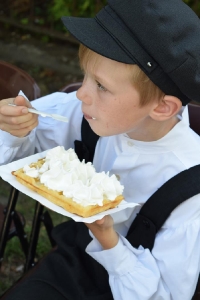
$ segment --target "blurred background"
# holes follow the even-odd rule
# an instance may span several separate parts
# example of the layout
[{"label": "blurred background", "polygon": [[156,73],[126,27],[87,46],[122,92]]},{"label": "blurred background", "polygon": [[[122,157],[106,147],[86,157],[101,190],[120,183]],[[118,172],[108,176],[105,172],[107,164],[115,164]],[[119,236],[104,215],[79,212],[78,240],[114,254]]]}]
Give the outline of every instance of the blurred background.
[{"label": "blurred background", "polygon": [[[52,93],[59,90],[67,84],[82,80],[82,74],[79,68],[77,53],[78,53],[78,43],[66,30],[60,21],[60,17],[69,15],[83,17],[92,17],[106,4],[106,0],[10,0],[6,1],[0,0],[0,60],[10,63],[24,70],[34,78],[40,89],[42,96]],[[25,259],[18,237],[14,237],[7,242],[4,257],[0,271],[0,296],[17,280],[23,275]],[[31,230],[35,206],[35,202],[24,195],[20,194],[17,203],[17,210],[24,216],[26,223],[24,228],[28,238]],[[37,247],[35,263],[52,248],[44,226],[41,224],[39,239]],[[0,204],[7,205],[10,190],[10,186],[2,180],[0,180]],[[185,0],[186,3],[200,16],[200,0]],[[54,225],[58,224],[67,220],[65,217],[49,211],[51,217]]]}]

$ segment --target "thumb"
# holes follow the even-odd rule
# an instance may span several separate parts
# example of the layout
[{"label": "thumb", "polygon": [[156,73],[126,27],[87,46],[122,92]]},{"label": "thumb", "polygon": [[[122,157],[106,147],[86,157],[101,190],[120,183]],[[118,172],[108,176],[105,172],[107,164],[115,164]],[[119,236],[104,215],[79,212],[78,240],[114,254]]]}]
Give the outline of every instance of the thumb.
[{"label": "thumb", "polygon": [[101,219],[96,221],[96,224],[101,225],[105,222],[105,217],[104,217]]},{"label": "thumb", "polygon": [[25,97],[21,96],[17,96],[14,100],[15,101],[13,101],[15,105],[20,106],[32,107],[30,103]]}]

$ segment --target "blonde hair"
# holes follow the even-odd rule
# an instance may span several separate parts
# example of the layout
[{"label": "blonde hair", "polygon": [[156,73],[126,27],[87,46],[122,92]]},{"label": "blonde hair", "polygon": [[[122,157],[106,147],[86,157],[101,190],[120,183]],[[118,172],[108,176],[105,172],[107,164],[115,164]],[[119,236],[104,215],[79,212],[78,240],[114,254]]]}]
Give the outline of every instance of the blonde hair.
[{"label": "blonde hair", "polygon": [[[140,106],[144,106],[152,101],[156,99],[159,101],[164,98],[164,92],[150,80],[148,76],[135,64],[124,64],[130,69],[131,79],[131,83],[132,81],[134,86],[140,94]],[[96,53],[85,46],[81,44],[79,48],[79,55],[80,65],[82,69],[87,70],[88,62],[92,60],[94,60],[94,64],[95,64],[96,58]]]}]

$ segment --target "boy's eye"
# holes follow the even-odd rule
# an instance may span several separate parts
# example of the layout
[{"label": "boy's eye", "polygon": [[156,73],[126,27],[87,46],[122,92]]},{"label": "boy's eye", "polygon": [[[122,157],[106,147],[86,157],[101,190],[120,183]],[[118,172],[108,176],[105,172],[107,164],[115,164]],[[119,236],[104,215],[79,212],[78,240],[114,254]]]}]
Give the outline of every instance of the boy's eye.
[{"label": "boy's eye", "polygon": [[97,83],[98,89],[102,91],[107,91],[107,89],[98,82]]}]

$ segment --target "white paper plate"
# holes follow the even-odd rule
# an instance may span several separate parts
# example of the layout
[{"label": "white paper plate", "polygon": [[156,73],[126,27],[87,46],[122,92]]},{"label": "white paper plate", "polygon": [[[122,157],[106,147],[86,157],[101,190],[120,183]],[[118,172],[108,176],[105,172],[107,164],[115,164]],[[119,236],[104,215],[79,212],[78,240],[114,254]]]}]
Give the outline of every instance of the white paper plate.
[{"label": "white paper plate", "polygon": [[13,162],[6,165],[0,166],[0,175],[4,181],[6,181],[21,192],[38,201],[43,205],[51,210],[63,215],[69,217],[78,222],[82,222],[91,223],[95,221],[96,220],[102,219],[105,215],[109,215],[120,211],[125,209],[129,209],[133,210],[134,206],[135,207],[139,205],[136,203],[129,203],[124,200],[115,208],[107,210],[107,211],[100,213],[90,217],[84,218],[74,214],[70,213],[59,206],[56,205],[37,193],[27,188],[17,181],[16,177],[11,174],[11,172],[23,167],[27,164],[31,164],[32,162],[36,162],[37,160],[46,156],[46,151],[39,153]]}]

